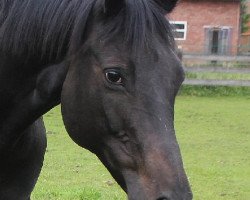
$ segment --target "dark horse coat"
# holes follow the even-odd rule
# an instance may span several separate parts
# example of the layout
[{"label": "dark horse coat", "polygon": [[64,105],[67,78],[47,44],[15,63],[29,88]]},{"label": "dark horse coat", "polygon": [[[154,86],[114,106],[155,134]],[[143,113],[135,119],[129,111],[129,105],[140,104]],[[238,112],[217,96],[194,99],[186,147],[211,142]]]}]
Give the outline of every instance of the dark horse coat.
[{"label": "dark horse coat", "polygon": [[177,0],[0,0],[0,200],[28,200],[41,170],[46,146],[45,130],[41,116],[55,106],[62,102],[62,111],[65,124],[68,131],[73,140],[81,146],[88,149],[97,155],[123,189],[128,193],[129,199],[191,199],[192,197],[183,167],[179,150],[174,134],[173,121],[174,98],[183,79],[183,71],[174,51],[173,39],[171,35],[170,27],[164,15],[172,10]]}]

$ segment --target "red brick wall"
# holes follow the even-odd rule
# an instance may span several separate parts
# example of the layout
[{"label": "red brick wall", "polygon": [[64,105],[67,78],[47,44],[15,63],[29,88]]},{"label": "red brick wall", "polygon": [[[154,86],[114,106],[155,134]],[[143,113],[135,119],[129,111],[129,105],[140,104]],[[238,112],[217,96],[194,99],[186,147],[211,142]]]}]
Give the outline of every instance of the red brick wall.
[{"label": "red brick wall", "polygon": [[238,1],[212,0],[181,0],[175,9],[167,18],[173,21],[187,21],[187,35],[186,40],[181,41],[177,41],[177,44],[182,47],[182,48],[185,53],[196,54],[200,54],[204,52],[205,38],[205,33],[204,26],[227,26],[232,27],[232,33],[231,38],[232,46],[231,50],[233,54],[236,54],[239,41],[240,8],[240,4]]}]

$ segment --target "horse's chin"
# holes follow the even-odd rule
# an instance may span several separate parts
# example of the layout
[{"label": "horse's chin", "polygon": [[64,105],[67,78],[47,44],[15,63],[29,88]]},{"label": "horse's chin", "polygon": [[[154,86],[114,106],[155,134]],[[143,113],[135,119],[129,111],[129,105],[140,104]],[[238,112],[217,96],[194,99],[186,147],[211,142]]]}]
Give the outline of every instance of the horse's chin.
[{"label": "horse's chin", "polygon": [[[192,193],[189,191],[188,190],[185,194],[183,193],[176,193],[166,190],[167,191],[162,191],[158,190],[149,192],[143,191],[145,192],[140,191],[140,192],[131,190],[133,191],[127,191],[128,199],[129,200],[192,200]],[[136,188],[138,186],[133,186],[133,188]],[[147,190],[147,188],[143,188],[146,190]]]},{"label": "horse's chin", "polygon": [[143,174],[139,175],[135,172],[126,172],[124,178],[126,185],[126,191],[129,200],[192,200],[192,193],[189,187],[190,186],[186,187],[181,186],[181,184],[177,184],[171,185],[171,183],[167,181],[165,176],[164,175],[160,178],[148,177]]}]

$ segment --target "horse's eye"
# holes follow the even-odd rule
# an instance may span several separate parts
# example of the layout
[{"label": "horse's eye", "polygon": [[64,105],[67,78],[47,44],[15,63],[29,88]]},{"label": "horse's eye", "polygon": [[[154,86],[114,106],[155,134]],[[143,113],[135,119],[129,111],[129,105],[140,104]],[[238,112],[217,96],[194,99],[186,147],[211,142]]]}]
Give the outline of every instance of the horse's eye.
[{"label": "horse's eye", "polygon": [[108,82],[115,84],[123,84],[123,78],[121,74],[119,72],[115,71],[109,71],[105,72],[105,75]]}]

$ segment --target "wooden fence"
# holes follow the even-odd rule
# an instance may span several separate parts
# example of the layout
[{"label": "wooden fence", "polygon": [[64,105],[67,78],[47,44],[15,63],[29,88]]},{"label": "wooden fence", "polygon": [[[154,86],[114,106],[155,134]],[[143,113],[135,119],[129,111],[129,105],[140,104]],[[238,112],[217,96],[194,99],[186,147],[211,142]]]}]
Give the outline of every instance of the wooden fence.
[{"label": "wooden fence", "polygon": [[[244,67],[232,67],[212,66],[206,65],[208,66],[197,66],[193,67],[187,66],[184,64],[184,68],[185,72],[200,73],[208,72],[225,73],[250,74],[250,56],[206,56],[188,55],[184,55],[183,57],[184,63],[187,61],[193,60],[194,62],[197,60],[201,60],[209,62],[239,62],[244,63]],[[250,87],[250,81],[248,80],[217,80],[211,79],[207,80],[193,79],[186,79],[183,84],[188,85],[197,85],[218,86],[243,86]]]}]

